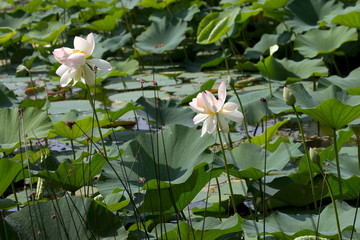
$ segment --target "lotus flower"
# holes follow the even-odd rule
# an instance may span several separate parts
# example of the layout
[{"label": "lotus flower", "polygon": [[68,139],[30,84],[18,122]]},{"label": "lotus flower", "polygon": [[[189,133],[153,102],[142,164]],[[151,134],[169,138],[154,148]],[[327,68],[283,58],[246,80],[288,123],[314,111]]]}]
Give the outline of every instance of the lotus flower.
[{"label": "lotus flower", "polygon": [[199,93],[196,98],[193,98],[192,102],[189,103],[190,107],[198,113],[193,119],[194,125],[204,121],[201,137],[207,132],[210,134],[214,132],[217,128],[217,125],[219,125],[219,129],[223,132],[229,132],[229,126],[227,122],[223,117],[224,116],[229,119],[236,122],[241,122],[243,119],[243,114],[238,110],[238,104],[231,102],[225,103],[226,97],[226,88],[224,80],[220,85],[218,89],[218,99],[209,91]]},{"label": "lotus flower", "polygon": [[95,83],[95,73],[89,66],[93,67],[95,66],[99,69],[105,71],[110,71],[112,68],[110,63],[104,60],[100,59],[88,59],[91,55],[95,47],[95,43],[93,33],[89,33],[86,40],[80,37],[75,37],[74,41],[74,45],[75,49],[71,49],[66,47],[58,48],[53,51],[54,56],[57,61],[62,64],[55,73],[61,77],[60,82],[61,86],[63,87],[69,84],[74,79],[73,86],[80,80],[84,83],[91,85]]}]

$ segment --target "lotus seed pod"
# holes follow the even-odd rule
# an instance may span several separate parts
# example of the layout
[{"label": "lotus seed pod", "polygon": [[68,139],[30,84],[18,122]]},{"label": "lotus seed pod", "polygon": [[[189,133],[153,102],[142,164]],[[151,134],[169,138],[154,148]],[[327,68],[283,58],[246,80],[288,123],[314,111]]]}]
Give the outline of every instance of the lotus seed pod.
[{"label": "lotus seed pod", "polygon": [[319,164],[320,162],[320,157],[318,153],[317,153],[315,149],[311,148],[309,149],[309,153],[311,161],[312,161],[316,164]]},{"label": "lotus seed pod", "polygon": [[292,92],[289,88],[285,87],[283,89],[283,98],[286,104],[290,106],[294,106],[296,102],[296,99]]}]

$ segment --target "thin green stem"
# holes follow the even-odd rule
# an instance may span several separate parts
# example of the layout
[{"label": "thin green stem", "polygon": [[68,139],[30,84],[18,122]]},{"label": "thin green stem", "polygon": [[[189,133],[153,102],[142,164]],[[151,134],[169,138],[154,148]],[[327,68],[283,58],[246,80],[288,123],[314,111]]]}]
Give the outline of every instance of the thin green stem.
[{"label": "thin green stem", "polygon": [[225,168],[229,185],[230,192],[232,204],[233,206],[234,212],[237,213],[237,209],[235,199],[234,197],[232,185],[230,177],[229,170],[225,154],[225,151],[222,140],[219,128],[219,126],[217,123],[217,132],[219,137],[220,145],[222,150],[222,154],[224,159]]},{"label": "thin green stem", "polygon": [[75,161],[76,160],[76,156],[74,146],[72,138],[70,141],[73,155],[73,161]]},{"label": "thin green stem", "polygon": [[309,174],[312,191],[314,206],[316,210],[317,208],[317,201],[316,201],[314,185],[313,181],[313,177],[312,166],[311,168],[309,153],[306,144],[306,142],[303,129],[302,126],[298,113],[296,110],[295,106],[293,105],[292,107],[297,119],[299,127],[299,130],[301,134],[306,158],[309,171]]},{"label": "thin green stem", "polygon": [[220,42],[221,47],[224,54],[225,63],[228,74],[230,77],[230,73],[228,61],[226,55],[225,49],[221,41],[222,40],[219,40]]},{"label": "thin green stem", "polygon": [[270,94],[270,97],[273,97],[271,84],[269,72],[266,66],[265,62],[263,62],[263,64],[267,74],[268,82]]},{"label": "thin green stem", "polygon": [[97,113],[95,107],[94,102],[92,101],[90,89],[88,85],[86,83],[89,94],[89,101],[91,105],[95,118],[95,120],[96,120],[99,133],[101,140],[101,141],[103,148],[103,153],[105,158],[107,159],[107,154],[104,140],[101,130],[100,121],[99,121]]},{"label": "thin green stem", "polygon": [[340,224],[337,209],[336,203],[334,197],[331,187],[328,181],[326,176],[325,176],[322,168],[319,163],[318,165],[321,171],[321,173],[324,178],[326,182],[332,202],[334,208],[334,212],[336,220],[337,227],[339,238],[339,240],[342,240],[342,238]]},{"label": "thin green stem", "polygon": [[221,217],[221,193],[219,181],[217,176],[216,178],[216,182],[218,190],[219,206],[218,210],[219,218],[220,222],[222,220]]},{"label": "thin green stem", "polygon": [[239,103],[240,108],[242,113],[243,113],[243,122],[246,135],[249,142],[250,144],[251,142],[251,138],[248,131],[247,123],[245,114],[243,106],[240,98],[235,88],[236,87],[231,84],[230,84],[232,89],[234,92]]},{"label": "thin green stem", "polygon": [[342,76],[340,71],[338,67],[334,58],[334,55],[332,54],[330,54],[331,60],[335,68],[338,75],[339,76],[341,77]]},{"label": "thin green stem", "polygon": [[17,205],[16,208],[17,206],[17,211],[21,211],[20,210],[18,199],[15,188],[14,183],[15,182],[11,182],[11,186],[15,199],[15,200],[17,204]]},{"label": "thin green stem", "polygon": [[[356,222],[358,209],[359,205],[360,196],[360,192],[359,192],[356,205],[355,210],[356,208],[354,218],[352,231],[351,233],[350,240],[352,240]],[[359,136],[356,136],[356,141],[358,152],[358,156],[359,170],[360,168],[360,151]]]},{"label": "thin green stem", "polygon": [[336,130],[337,129],[333,128],[333,132],[334,146],[335,156],[337,168],[337,173],[339,188],[340,196],[340,200],[343,200],[342,183],[341,173],[340,170],[340,166],[338,153],[337,144]]}]

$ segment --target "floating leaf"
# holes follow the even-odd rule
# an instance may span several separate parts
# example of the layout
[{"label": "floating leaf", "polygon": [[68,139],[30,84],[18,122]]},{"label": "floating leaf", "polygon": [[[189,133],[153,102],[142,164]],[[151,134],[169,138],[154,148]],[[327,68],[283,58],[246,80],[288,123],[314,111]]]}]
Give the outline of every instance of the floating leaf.
[{"label": "floating leaf", "polygon": [[192,101],[193,98],[197,98],[195,97],[201,92],[205,92],[206,90],[210,91],[212,88],[216,80],[215,79],[211,79],[207,81],[200,86],[199,90],[196,91],[190,94],[184,98],[183,98],[179,104],[179,105],[183,105],[188,103]]},{"label": "floating leaf", "polygon": [[5,85],[0,83],[0,106],[1,108],[6,107],[11,107],[14,105],[18,104],[18,101],[13,91],[10,91]]},{"label": "floating leaf", "polygon": [[333,52],[346,42],[353,41],[357,41],[358,37],[357,32],[355,28],[350,28],[342,26],[337,27],[333,27],[328,30],[312,29],[306,33],[302,35],[298,35],[295,41],[294,49],[299,51],[301,54],[307,58],[312,58],[320,54],[328,54]]}]

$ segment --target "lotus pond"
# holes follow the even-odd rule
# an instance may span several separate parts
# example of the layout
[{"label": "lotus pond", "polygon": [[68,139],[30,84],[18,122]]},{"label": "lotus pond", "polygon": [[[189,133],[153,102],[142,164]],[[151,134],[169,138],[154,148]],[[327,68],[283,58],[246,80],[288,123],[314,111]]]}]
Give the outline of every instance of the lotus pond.
[{"label": "lotus pond", "polygon": [[78,0],[38,0],[24,1],[2,0],[0,7],[0,239],[293,239],[360,239],[359,205],[360,191],[360,77],[359,54],[360,3],[353,0],[162,0]]}]

